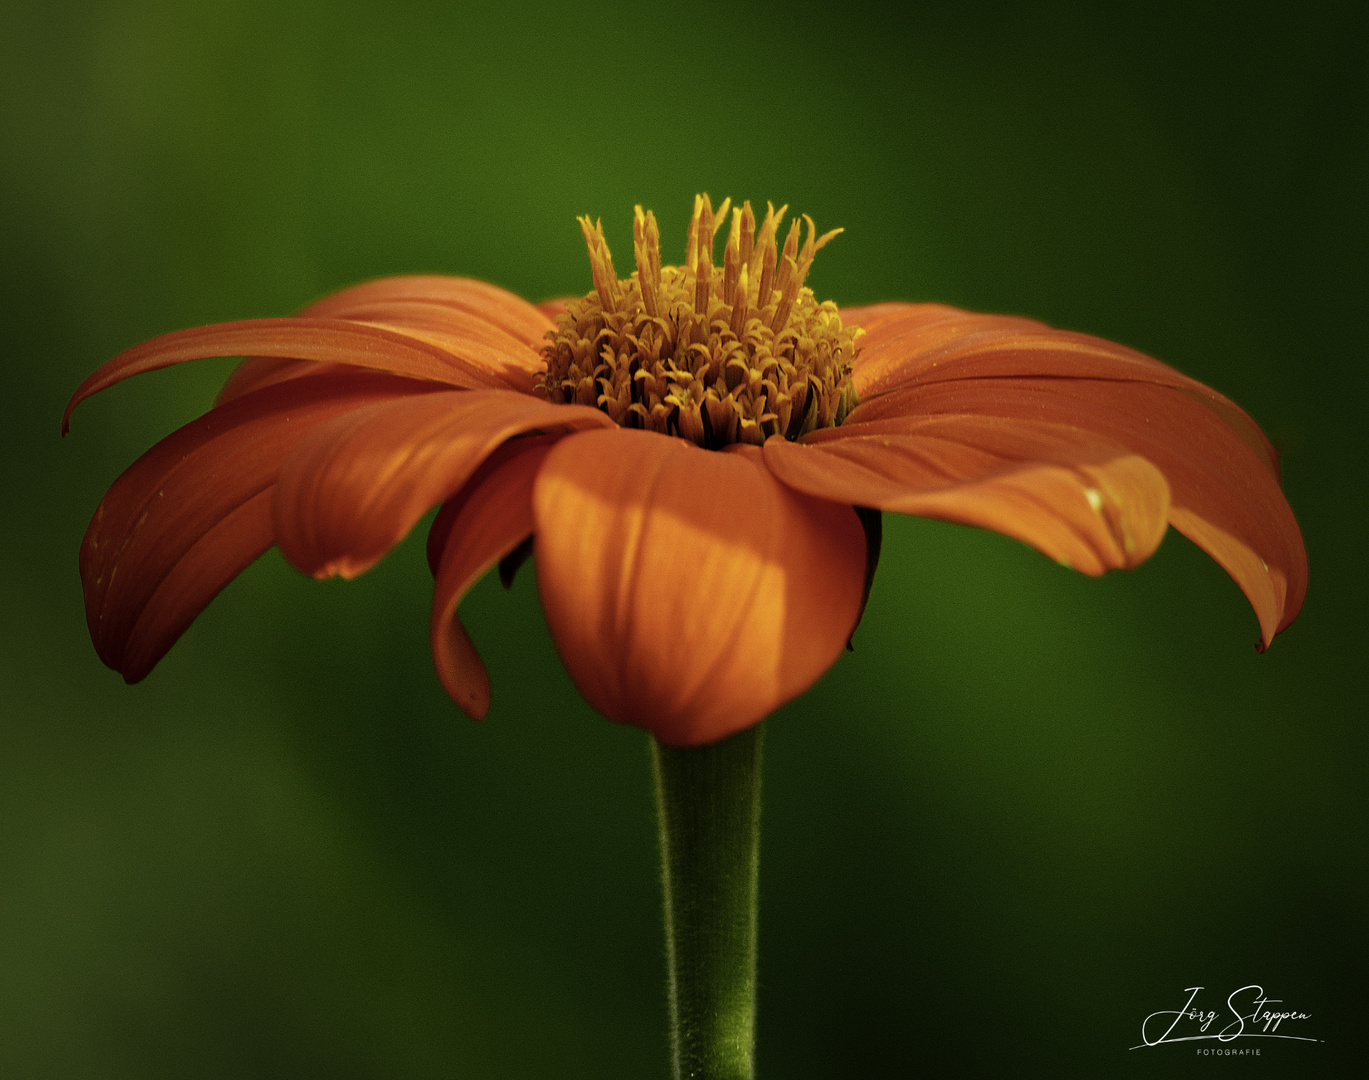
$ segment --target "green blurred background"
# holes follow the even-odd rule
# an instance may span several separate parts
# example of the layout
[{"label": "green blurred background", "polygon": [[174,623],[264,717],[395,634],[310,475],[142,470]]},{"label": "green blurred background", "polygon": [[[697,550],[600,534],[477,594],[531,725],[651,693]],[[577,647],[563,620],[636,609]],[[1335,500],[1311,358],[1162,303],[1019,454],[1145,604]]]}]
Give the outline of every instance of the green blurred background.
[{"label": "green blurred background", "polygon": [[[105,487],[149,444],[204,409],[231,363],[216,360],[129,381],[83,406],[65,443],[56,434],[66,396],[98,363],[148,336],[198,323],[288,313],[337,286],[400,271],[473,274],[535,299],[590,288],[576,213],[603,215],[610,242],[627,252],[633,203],[654,207],[680,254],[692,194],[783,201],[847,232],[818,259],[811,284],[840,303],[916,298],[1030,315],[1136,346],[1221,389],[1249,409],[1285,453],[1285,487],[1310,549],[1312,588],[1300,620],[1261,657],[1254,617],[1227,575],[1176,533],[1137,571],[1089,581],[1004,538],[946,524],[886,517],[886,551],[855,653],[767,725],[759,1062],[762,1077],[1160,1077],[1247,1070],[1270,1076],[1363,1076],[1367,969],[1365,604],[1367,52],[1364,5],[697,3],[666,9],[506,3],[6,0],[0,11],[0,309],[4,356],[0,637],[0,1075],[17,1078],[464,1077],[666,1077],[663,967],[646,736],[598,720],[576,696],[550,644],[529,572],[507,594],[487,579],[462,608],[496,688],[488,722],[467,722],[441,693],[427,653],[428,576],[417,536],[356,583],[306,581],[272,552],[224,592],[145,683],[131,689],[98,663],[86,635],[75,563],[79,538]],[[1202,984],[1216,1002],[1250,982],[1308,1014],[1318,1044],[1267,1042],[1258,1061],[1197,1059],[1185,1046],[1134,1051],[1142,1018]]]}]

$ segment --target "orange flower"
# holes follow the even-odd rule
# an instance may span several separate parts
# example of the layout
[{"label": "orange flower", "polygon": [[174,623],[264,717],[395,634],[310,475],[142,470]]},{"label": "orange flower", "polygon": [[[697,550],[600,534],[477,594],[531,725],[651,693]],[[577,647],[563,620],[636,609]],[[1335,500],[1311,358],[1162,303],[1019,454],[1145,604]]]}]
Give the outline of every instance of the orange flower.
[{"label": "orange flower", "polygon": [[713,266],[714,236],[728,215],[697,199],[685,266],[661,267],[655,217],[636,211],[636,274],[618,280],[601,230],[583,219],[597,288],[584,299],[532,305],[494,286],[463,278],[400,276],[326,296],[296,317],[225,323],[167,334],[125,352],[84,381],[66,410],[126,376],[206,356],[247,355],[208,413],[161,441],[117,480],[94,515],[80,555],[89,629],[100,658],[132,683],[144,677],[216,592],[274,543],[304,573],[353,577],[371,567],[434,506],[443,503],[427,542],[436,581],[431,633],[437,673],[450,696],[472,717],[489,709],[489,678],[455,611],[463,594],[495,563],[508,574],[532,545],[543,606],[557,646],[579,690],[605,717],[645,728],[670,745],[703,745],[750,726],[812,684],[837,658],[857,622],[878,552],[878,515],[861,508],[921,515],[996,529],[1087,575],[1138,564],[1153,552],[1171,523],[1227,569],[1255,608],[1264,648],[1299,612],[1307,581],[1301,534],[1279,487],[1277,456],[1255,423],[1228,399],[1137,351],[1023,318],[973,314],[937,304],[820,305],[802,283],[823,238],[793,226],[781,250],[774,208],[758,226],[749,205],[734,211],[722,267]]}]

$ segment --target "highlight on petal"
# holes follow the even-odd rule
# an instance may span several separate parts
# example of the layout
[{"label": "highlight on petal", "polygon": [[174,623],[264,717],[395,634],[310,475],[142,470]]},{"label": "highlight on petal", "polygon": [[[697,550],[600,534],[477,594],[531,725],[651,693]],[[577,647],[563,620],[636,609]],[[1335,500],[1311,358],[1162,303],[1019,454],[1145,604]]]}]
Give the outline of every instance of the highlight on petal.
[{"label": "highlight on petal", "polygon": [[358,409],[318,427],[294,451],[282,469],[273,502],[277,541],[286,557],[300,570],[316,577],[354,577],[373,566],[429,509],[459,490],[494,449],[513,436],[530,433],[558,433],[613,424],[604,413],[589,407],[556,405],[506,390],[443,391]]},{"label": "highlight on petal", "polygon": [[270,491],[284,458],[317,424],[358,407],[426,391],[430,385],[374,374],[364,378],[322,378],[263,391],[213,410],[159,442],[116,480],[97,510],[81,546],[80,563],[88,625],[100,659],[134,683],[145,676],[205,606],[233,578],[274,543],[270,512]]},{"label": "highlight on petal", "polygon": [[568,436],[550,451],[534,483],[535,557],[544,611],[561,656],[581,693],[607,718],[645,728],[672,746],[713,742],[755,723],[809,686],[832,664],[845,646],[860,606],[867,540],[852,507],[809,497],[780,484],[766,469],[758,449],[739,446],[726,453],[704,451],[678,438],[615,427]]},{"label": "highlight on petal", "polygon": [[430,630],[434,664],[445,691],[467,715],[480,720],[488,713],[491,693],[488,674],[456,611],[461,600],[484,573],[520,545],[534,530],[531,492],[537,472],[556,438],[535,436],[510,440],[492,454],[462,490],[444,505],[430,535],[430,550],[436,578]]},{"label": "highlight on petal", "polygon": [[63,414],[63,434],[67,431],[72,410],[84,399],[130,376],[196,359],[240,355],[273,357],[345,365],[458,387],[497,387],[507,385],[503,376],[419,337],[371,325],[334,319],[288,318],[251,320],[208,325],[166,334],[129,349],[99,368],[79,386]]},{"label": "highlight on petal", "polygon": [[762,450],[768,467],[786,484],[811,495],[987,528],[1024,541],[1058,562],[1095,576],[1111,569],[1135,566],[1153,553],[1165,533],[1170,491],[1163,475],[1149,462],[1099,434],[1067,425],[1024,419],[1008,422],[991,415],[959,414],[847,425],[826,431],[806,445],[771,438]]},{"label": "highlight on petal", "polygon": [[[952,424],[967,413],[1015,426],[1028,422],[1055,424],[1084,429],[1146,460],[1162,472],[1170,490],[1168,521],[1210,554],[1230,574],[1252,604],[1260,624],[1262,647],[1293,620],[1301,606],[1307,583],[1306,554],[1298,526],[1278,484],[1276,460],[1257,426],[1238,407],[1206,388],[1203,393],[1155,382],[1101,378],[995,378],[913,384],[863,402],[833,439],[859,435],[871,425],[899,427],[939,417]],[[828,448],[825,438],[813,438],[813,445]]]}]

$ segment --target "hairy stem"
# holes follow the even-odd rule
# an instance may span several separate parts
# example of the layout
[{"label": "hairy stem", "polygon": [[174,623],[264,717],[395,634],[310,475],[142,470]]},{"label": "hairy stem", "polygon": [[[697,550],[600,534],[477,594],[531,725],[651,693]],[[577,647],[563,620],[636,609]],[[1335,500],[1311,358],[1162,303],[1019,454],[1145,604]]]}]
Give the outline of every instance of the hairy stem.
[{"label": "hairy stem", "polygon": [[753,1080],[754,1044],[761,738],[759,725],[707,747],[674,748],[653,740],[662,854],[672,1061],[675,1080]]}]

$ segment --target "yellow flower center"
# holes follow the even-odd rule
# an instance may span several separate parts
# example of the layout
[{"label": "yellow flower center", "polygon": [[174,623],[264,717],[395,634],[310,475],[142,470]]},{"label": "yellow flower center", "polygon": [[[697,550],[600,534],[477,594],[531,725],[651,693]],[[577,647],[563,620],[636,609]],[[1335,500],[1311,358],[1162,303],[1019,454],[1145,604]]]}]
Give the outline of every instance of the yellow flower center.
[{"label": "yellow flower center", "polygon": [[680,436],[712,450],[737,441],[758,445],[777,433],[793,440],[816,428],[839,425],[857,402],[850,378],[859,329],[844,329],[835,303],[818,301],[803,283],[817,251],[842,230],[817,236],[812,218],[801,249],[799,220],[793,220],[781,252],[776,234],[787,207],[769,207],[759,229],[749,201],[733,211],[722,267],[713,265],[715,238],[728,216],[730,198],[715,213],[707,195],[696,196],[684,267],[662,266],[655,214],[635,208],[634,247],[637,270],[624,281],[616,276],[601,224],[579,218],[588,246],[595,290],[568,305],[542,352],[548,368],[537,388],[551,402],[597,406],[620,425]]}]

